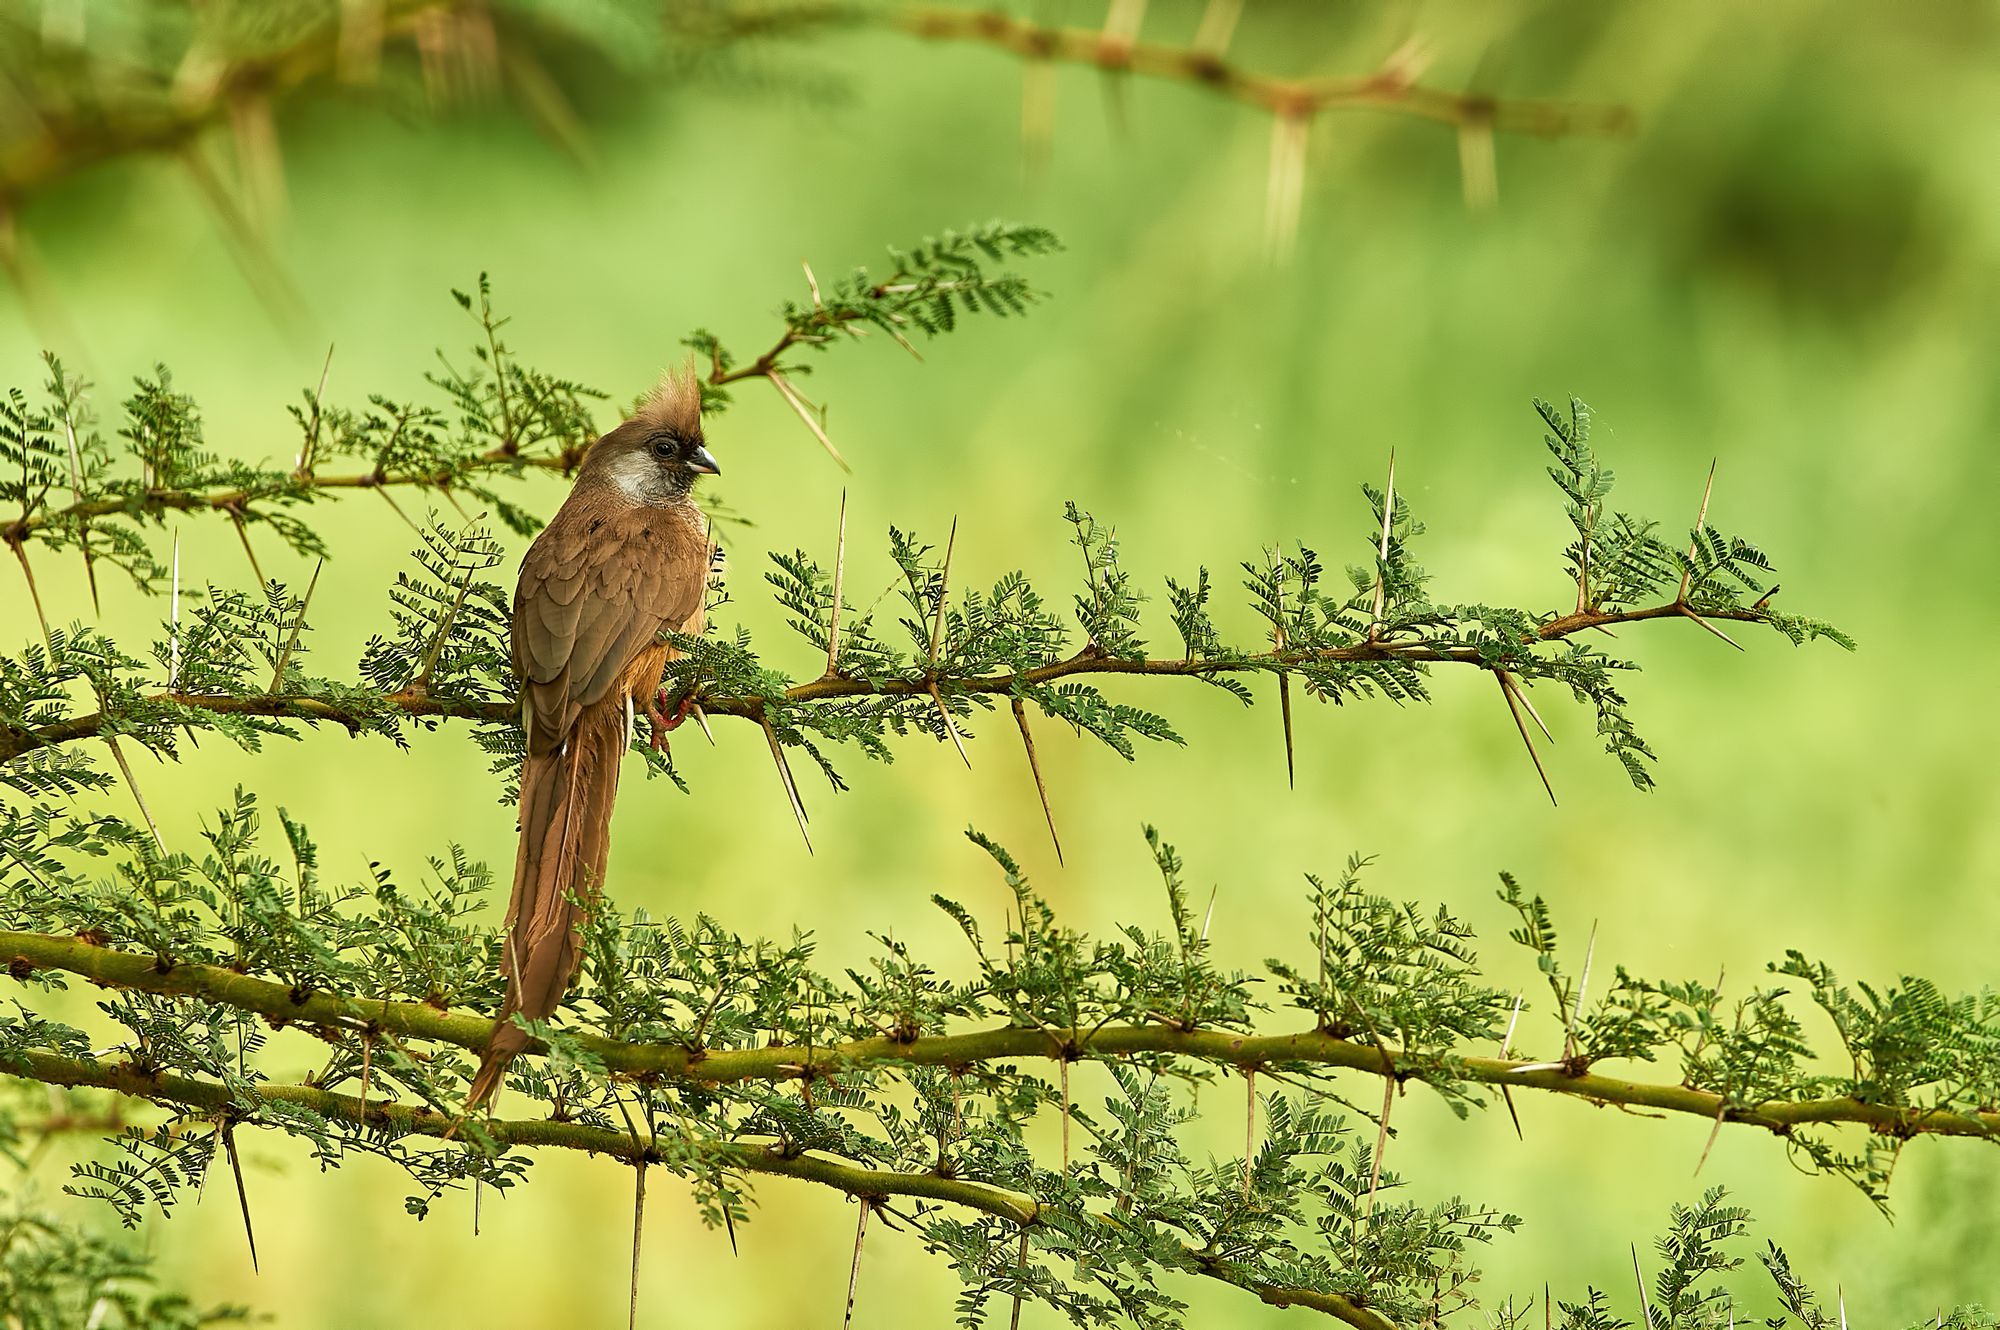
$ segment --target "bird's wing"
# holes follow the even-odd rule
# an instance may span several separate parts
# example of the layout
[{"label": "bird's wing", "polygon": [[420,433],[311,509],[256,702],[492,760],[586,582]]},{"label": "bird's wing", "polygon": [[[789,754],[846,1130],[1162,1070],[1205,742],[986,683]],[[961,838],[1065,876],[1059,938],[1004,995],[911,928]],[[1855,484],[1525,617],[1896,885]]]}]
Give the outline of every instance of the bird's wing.
[{"label": "bird's wing", "polygon": [[607,697],[638,654],[651,645],[662,627],[679,627],[701,612],[708,569],[708,539],[698,520],[675,509],[611,507],[588,502],[568,504],[536,541],[524,561],[514,603],[512,642],[514,667],[522,682],[523,721],[530,755],[560,749],[581,710]]}]

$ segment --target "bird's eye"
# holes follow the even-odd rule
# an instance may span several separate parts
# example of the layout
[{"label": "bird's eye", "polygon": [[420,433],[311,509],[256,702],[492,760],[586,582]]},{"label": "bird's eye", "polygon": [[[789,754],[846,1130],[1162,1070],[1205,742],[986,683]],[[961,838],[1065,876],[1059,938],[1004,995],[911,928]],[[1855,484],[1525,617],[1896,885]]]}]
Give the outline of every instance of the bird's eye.
[{"label": "bird's eye", "polygon": [[673,457],[677,450],[677,445],[675,440],[669,436],[662,435],[656,437],[652,442],[652,449],[655,455],[663,460]]}]

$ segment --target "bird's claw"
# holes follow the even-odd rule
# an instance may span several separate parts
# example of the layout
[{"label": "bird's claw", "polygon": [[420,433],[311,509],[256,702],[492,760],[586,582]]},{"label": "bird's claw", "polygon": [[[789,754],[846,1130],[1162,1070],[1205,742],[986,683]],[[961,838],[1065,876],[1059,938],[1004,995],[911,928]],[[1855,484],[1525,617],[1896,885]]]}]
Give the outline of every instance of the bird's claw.
[{"label": "bird's claw", "polygon": [[695,706],[692,695],[683,697],[670,713],[667,709],[670,694],[662,687],[644,710],[651,728],[650,744],[654,751],[664,754],[669,752],[666,735],[684,722]]}]

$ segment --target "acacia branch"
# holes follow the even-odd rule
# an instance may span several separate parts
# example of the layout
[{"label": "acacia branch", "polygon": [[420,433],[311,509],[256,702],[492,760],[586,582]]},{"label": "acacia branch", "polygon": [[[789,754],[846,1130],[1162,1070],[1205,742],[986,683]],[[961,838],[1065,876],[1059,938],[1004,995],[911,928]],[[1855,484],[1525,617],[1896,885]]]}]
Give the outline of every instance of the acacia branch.
[{"label": "acacia branch", "polygon": [[1630,132],[1634,120],[1628,108],[1527,100],[1505,100],[1478,94],[1448,92],[1418,84],[1394,67],[1360,78],[1286,78],[1255,73],[1230,62],[1217,52],[1135,40],[1101,30],[1045,26],[996,11],[924,6],[893,12],[888,21],[919,38],[983,43],[1025,58],[1093,66],[1107,73],[1129,73],[1206,88],[1226,97],[1286,117],[1299,118],[1330,110],[1378,110],[1447,124],[1550,137],[1573,134],[1611,135]]},{"label": "acacia branch", "polygon": [[[1200,658],[1124,658],[1090,650],[1026,670],[956,677],[934,674],[908,679],[865,679],[832,674],[794,685],[774,697],[709,693],[697,684],[689,693],[707,714],[760,721],[778,707],[871,697],[930,697],[934,690],[967,695],[1015,695],[1022,686],[1041,686],[1084,675],[1187,677],[1254,672],[1286,673],[1317,665],[1396,661],[1490,666],[1477,646],[1384,637],[1323,649],[1280,648],[1261,653]],[[357,734],[387,714],[417,719],[449,719],[499,723],[518,717],[516,702],[437,697],[415,687],[371,697],[365,705],[334,699],[283,693],[220,695],[167,691],[146,695],[147,704],[232,715],[339,724]],[[1633,610],[1587,610],[1548,619],[1524,646],[1557,642],[1585,631],[1650,620],[1690,617],[1685,603],[1677,602]],[[11,729],[0,722],[0,763],[32,750],[96,737],[116,729],[101,711],[38,727]],[[1760,608],[1719,607],[1701,612],[1703,618],[1752,623],[1768,622],[1771,616]]]},{"label": "acacia branch", "polygon": [[[725,15],[719,23],[681,28],[685,37],[726,40],[849,22],[878,22],[921,39],[982,44],[1028,59],[1078,64],[1210,89],[1230,99],[1291,117],[1327,110],[1375,110],[1449,124],[1544,136],[1628,133],[1633,119],[1627,108],[1501,98],[1424,87],[1393,67],[1359,79],[1280,78],[1244,69],[1217,52],[1139,41],[1096,30],[1047,26],[988,10],[922,5],[888,11],[845,5],[802,5]],[[342,73],[346,35],[340,23],[328,22],[278,50],[234,56],[198,96],[166,96],[111,108],[40,102],[35,131],[7,143],[0,152],[0,207],[109,161],[140,154],[178,152],[227,122],[247,100],[269,104],[326,83]],[[381,5],[373,44],[407,36],[422,19],[459,8],[448,0],[389,0]]]},{"label": "acacia branch", "polygon": [[534,468],[569,474],[578,466],[588,446],[571,446],[549,454],[526,454],[500,446],[465,459],[441,471],[388,473],[379,467],[368,472],[324,475],[314,473],[277,475],[266,485],[197,489],[150,487],[111,498],[80,501],[33,514],[0,527],[0,541],[17,547],[36,531],[113,515],[161,515],[169,511],[195,512],[212,511],[242,516],[253,503],[274,500],[296,500],[317,491],[418,487],[445,491],[460,480],[484,472]]},{"label": "acacia branch", "polygon": [[[328,22],[297,42],[263,55],[235,58],[216,78],[204,95],[193,98],[160,97],[156,104],[110,108],[92,105],[66,108],[57,102],[38,104],[38,133],[4,145],[0,158],[0,210],[32,192],[106,162],[138,153],[174,153],[225,122],[245,99],[271,100],[286,96],[331,75],[340,61],[340,25]],[[446,0],[386,0],[381,9],[382,35],[402,35],[426,13],[455,7]]]},{"label": "acacia branch", "polygon": [[[1027,1228],[1040,1222],[1041,1207],[1032,1196],[990,1184],[927,1173],[907,1173],[873,1168],[819,1152],[799,1151],[774,1138],[742,1138],[724,1141],[682,1140],[672,1156],[626,1132],[559,1120],[485,1120],[479,1128],[499,1147],[567,1149],[615,1158],[634,1165],[695,1161],[731,1171],[788,1177],[825,1186],[867,1202],[893,1197],[909,1197],[969,1208]],[[170,1106],[241,1114],[243,1097],[222,1084],[141,1069],[128,1062],[89,1061],[24,1050],[0,1061],[0,1074],[68,1088],[94,1088]],[[357,1098],[308,1085],[262,1084],[248,1092],[257,1103],[299,1106],[327,1119],[409,1135],[444,1138],[458,1126],[454,1118],[426,1107]],[[1248,1290],[1270,1305],[1307,1307],[1333,1316],[1361,1330],[1394,1330],[1391,1323],[1338,1294],[1259,1281],[1249,1270],[1193,1247],[1183,1247],[1180,1268]]]},{"label": "acacia branch", "polygon": [[[874,1199],[901,1196],[941,1201],[988,1213],[1022,1225],[1035,1223],[1040,1209],[1031,1196],[983,1183],[876,1169],[823,1154],[792,1151],[773,1137],[682,1142],[703,1161],[731,1170],[791,1177],[824,1185],[853,1196]],[[0,1073],[56,1086],[102,1089],[159,1103],[216,1111],[240,1109],[241,1100],[225,1085],[176,1075],[146,1071],[127,1062],[86,1061],[25,1050],[12,1065],[0,1059]],[[323,1117],[406,1134],[442,1138],[455,1127],[456,1118],[426,1107],[344,1095],[307,1085],[263,1084],[250,1091],[259,1101],[303,1107]],[[664,1154],[625,1132],[560,1120],[486,1120],[479,1129],[499,1146],[568,1149],[630,1162],[661,1163]]]},{"label": "acacia branch", "polygon": [[[875,1067],[916,1066],[960,1068],[991,1061],[1165,1054],[1242,1069],[1293,1066],[1337,1067],[1400,1080],[1423,1078],[1399,1049],[1343,1039],[1316,1029],[1269,1036],[1226,1030],[1185,1030],[1150,1022],[1063,1031],[1013,1026],[904,1040],[876,1037],[814,1047],[790,1045],[714,1050],[670,1044],[630,1043],[587,1034],[576,1034],[577,1044],[611,1071],[709,1084],[796,1079]],[[306,992],[218,967],[169,961],[101,946],[77,938],[0,929],[0,954],[19,978],[41,969],[74,974],[111,987],[206,999],[282,1023],[378,1031],[477,1051],[484,1048],[492,1030],[490,1018],[471,1013],[456,1015],[425,1003],[363,999],[322,991]],[[1645,1108],[1764,1128],[1782,1136],[1801,1126],[1851,1124],[1902,1138],[1930,1135],[2000,1139],[2000,1111],[1961,1112],[1872,1103],[1845,1096],[1738,1104],[1709,1090],[1602,1075],[1581,1058],[1558,1064],[1511,1058],[1454,1057],[1450,1073],[1474,1084],[1541,1090],[1598,1104]]]}]

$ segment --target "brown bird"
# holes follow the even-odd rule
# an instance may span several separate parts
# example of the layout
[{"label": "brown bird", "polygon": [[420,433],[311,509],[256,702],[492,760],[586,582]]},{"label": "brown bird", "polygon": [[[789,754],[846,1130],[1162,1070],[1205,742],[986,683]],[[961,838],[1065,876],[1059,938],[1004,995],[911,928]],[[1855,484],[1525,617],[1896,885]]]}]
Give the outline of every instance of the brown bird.
[{"label": "brown bird", "polygon": [[579,969],[582,913],[602,889],[619,767],[637,710],[648,716],[656,748],[682,716],[665,714],[661,680],[673,650],[658,639],[663,630],[700,633],[715,548],[705,518],[690,497],[695,477],[720,473],[701,436],[699,383],[691,369],[666,376],[635,414],[588,449],[570,495],[524,558],[513,607],[512,662],[519,681],[526,752],[520,781],[519,844],[503,954],[505,999],[469,1093],[468,1110],[486,1102],[528,1037],[511,1018],[547,1019]]}]

